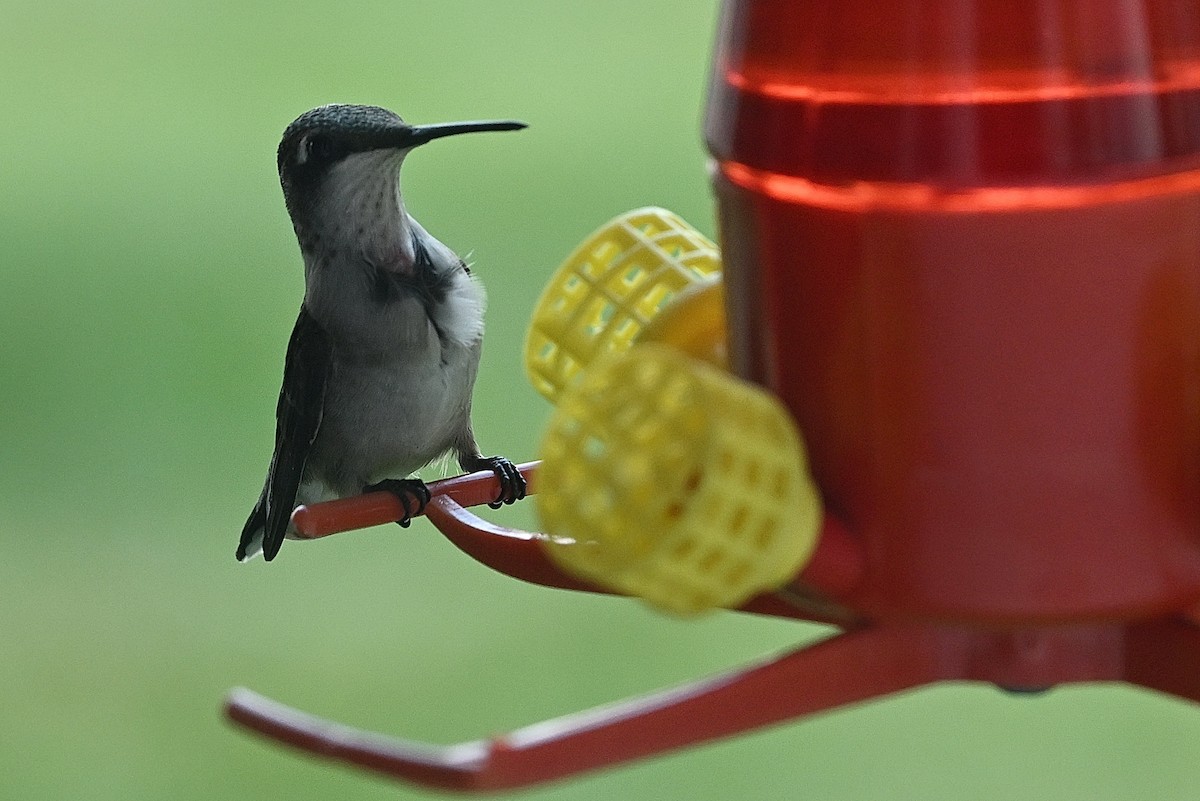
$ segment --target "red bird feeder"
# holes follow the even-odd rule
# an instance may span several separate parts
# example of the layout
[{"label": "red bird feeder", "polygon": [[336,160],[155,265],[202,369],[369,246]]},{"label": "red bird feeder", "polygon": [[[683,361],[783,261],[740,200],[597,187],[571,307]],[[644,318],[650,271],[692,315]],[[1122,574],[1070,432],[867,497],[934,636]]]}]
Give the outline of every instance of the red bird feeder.
[{"label": "red bird feeder", "polygon": [[[816,502],[810,537],[781,546],[788,576],[722,605],[755,613],[836,623],[843,633],[788,655],[658,694],[532,726],[498,738],[441,747],[365,734],[288,710],[243,690],[230,695],[228,714],[243,725],[311,752],[423,784],[463,791],[528,786],[934,682],[969,679],[1026,691],[1072,682],[1121,681],[1200,701],[1200,4],[1192,0],[960,0],[956,2],[728,0],[723,10],[707,114],[722,245],[726,347],[733,372],[786,412],[802,439]],[[562,565],[555,548],[591,553],[579,537],[514,531],[489,525],[463,508],[495,497],[494,476],[483,474],[436,483],[427,515],[460,549],[501,572],[535,583],[575,590],[626,592],[634,580],[607,585]],[[306,537],[392,520],[403,513],[380,494],[295,511],[294,523]],[[540,475],[543,497],[571,476],[547,458]],[[701,492],[705,474],[681,472],[680,493]],[[672,526],[691,512],[671,506],[660,511]],[[694,348],[660,332],[655,339],[696,355]],[[790,525],[776,514],[756,537]],[[646,477],[631,468],[631,493]],[[727,529],[747,528],[736,510]]]}]

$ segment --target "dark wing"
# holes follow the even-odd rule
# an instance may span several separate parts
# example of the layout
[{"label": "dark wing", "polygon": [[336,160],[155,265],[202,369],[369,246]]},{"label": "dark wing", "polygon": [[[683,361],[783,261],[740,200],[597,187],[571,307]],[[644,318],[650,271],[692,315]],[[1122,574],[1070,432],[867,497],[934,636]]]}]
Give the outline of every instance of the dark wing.
[{"label": "dark wing", "polygon": [[275,448],[263,493],[244,529],[238,551],[239,558],[243,557],[259,526],[263,527],[263,557],[269,561],[278,553],[286,533],[311,446],[316,437],[322,417],[325,391],[331,363],[332,350],[328,336],[302,304],[288,347],[282,386],[276,412],[277,420]]}]

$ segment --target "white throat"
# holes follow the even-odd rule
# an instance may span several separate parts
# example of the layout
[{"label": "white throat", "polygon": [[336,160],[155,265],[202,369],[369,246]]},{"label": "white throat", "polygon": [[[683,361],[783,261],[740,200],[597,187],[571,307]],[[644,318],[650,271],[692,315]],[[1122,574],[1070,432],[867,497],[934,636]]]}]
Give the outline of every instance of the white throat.
[{"label": "white throat", "polygon": [[348,255],[359,255],[370,263],[385,269],[403,269],[412,263],[411,233],[399,189],[399,171],[406,151],[383,149],[351,154],[332,166],[326,179],[321,198],[322,206],[314,217],[324,228],[317,232],[321,237],[322,249]]},{"label": "white throat", "polygon": [[[375,269],[412,273],[415,259],[413,236],[419,238],[432,265],[425,267],[446,278],[444,301],[426,310],[433,325],[447,344],[470,348],[482,338],[485,297],[483,288],[453,251],[431,235],[407,213],[399,192],[399,169],[407,151],[377,150],[349,155],[331,167],[322,189],[321,206],[312,217],[321,227],[316,230],[320,243],[313,253],[306,253],[306,282],[311,311],[350,324],[355,331],[376,333],[390,328],[377,320],[359,319],[371,305],[362,306],[357,294],[362,282],[348,280],[342,267],[364,263]],[[420,321],[406,318],[402,325],[406,330]],[[380,312],[386,316],[401,313],[398,308]]]}]

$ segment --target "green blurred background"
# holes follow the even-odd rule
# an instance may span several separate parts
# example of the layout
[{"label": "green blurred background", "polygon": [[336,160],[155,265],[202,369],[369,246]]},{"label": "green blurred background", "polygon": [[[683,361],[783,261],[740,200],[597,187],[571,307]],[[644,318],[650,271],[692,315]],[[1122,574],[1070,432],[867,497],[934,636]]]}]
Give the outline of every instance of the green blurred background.
[{"label": "green blurred background", "polygon": [[[416,798],[425,793],[279,750],[229,727],[218,714],[224,691],[239,684],[355,725],[442,742],[474,738],[701,675],[825,635],[822,629],[720,614],[689,623],[666,619],[632,602],[554,592],[503,579],[462,556],[424,522],[289,546],[274,564],[236,565],[233,546],[267,466],[284,347],[303,288],[299,258],[276,183],[274,153],[280,131],[302,110],[332,100],[383,104],[418,122],[513,116],[531,122],[528,132],[448,141],[420,152],[406,165],[405,190],[412,210],[439,238],[472,257],[490,292],[489,334],[476,402],[476,428],[486,450],[531,459],[548,406],[529,390],[518,364],[523,327],[542,282],[579,239],[615,213],[650,203],[668,206],[711,233],[713,215],[698,127],[717,6],[711,0],[295,3],[59,2],[4,0],[0,16],[0,724],[0,799]],[[1073,688],[1026,700],[981,687],[941,687],[530,792],[529,798],[1156,799],[1195,797],[1200,710],[1126,688]],[[532,526],[528,507],[496,515],[510,524]]]}]

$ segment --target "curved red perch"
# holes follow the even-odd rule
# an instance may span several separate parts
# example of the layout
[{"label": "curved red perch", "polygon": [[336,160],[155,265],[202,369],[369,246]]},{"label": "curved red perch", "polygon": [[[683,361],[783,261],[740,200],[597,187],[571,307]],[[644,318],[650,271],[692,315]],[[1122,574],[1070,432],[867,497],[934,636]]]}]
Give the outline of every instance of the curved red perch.
[{"label": "curved red perch", "polygon": [[[484,471],[430,483],[431,499],[423,515],[463,552],[490,568],[514,578],[549,587],[601,593],[612,592],[565,573],[546,554],[540,544],[551,535],[493,525],[464,508],[487,503],[497,496],[500,487],[493,472]],[[815,551],[793,585],[779,593],[764,593],[740,607],[742,611],[842,624],[852,622],[842,609],[820,598],[839,599],[855,588],[863,572],[863,553],[860,543],[838,520],[826,515]],[[404,510],[393,494],[379,492],[296,508],[291,520],[300,538],[314,539],[356,529],[393,522],[403,517]],[[529,495],[536,493],[538,461],[517,465],[527,481]]]},{"label": "curved red perch", "polygon": [[774,659],[638,698],[531,725],[497,738],[441,746],[359,731],[291,709],[244,689],[235,690],[227,699],[226,714],[239,724],[310,753],[351,764],[419,785],[459,791],[491,791],[529,786],[732,735],[944,679],[940,671],[948,654],[962,648],[962,641],[930,628],[892,627],[841,634]]},{"label": "curved red perch", "polygon": [[[829,599],[854,588],[862,572],[863,558],[858,541],[833,519],[826,519],[814,556],[792,585],[750,599],[739,610],[769,615],[828,622],[858,629],[773,660],[641,698],[533,725],[500,738],[437,746],[359,731],[294,710],[246,690],[234,690],[227,702],[227,714],[235,722],[300,749],[424,785],[459,790],[489,790],[525,786],[733,734],[936,680],[947,647],[935,630],[911,628],[861,629],[862,622]],[[540,546],[550,535],[493,525],[464,508],[490,501],[500,491],[494,473],[482,472],[432,483],[425,515],[452,543],[479,562],[506,575],[543,586],[602,593],[608,590],[563,573]],[[405,511],[389,493],[374,493],[296,509],[291,520],[301,537],[310,539],[399,519]],[[518,465],[534,492],[539,462]]]},{"label": "curved red perch", "polygon": [[[301,539],[316,539],[342,532],[395,522],[404,516],[405,510],[396,497],[388,492],[374,492],[317,504],[299,506],[293,512],[290,521]],[[428,485],[432,499],[447,497],[464,506],[475,506],[490,502],[498,496],[500,491],[499,481],[492,471],[481,471],[433,482]],[[527,495],[536,493],[538,461],[516,465],[527,481]]]},{"label": "curved red perch", "polygon": [[1200,699],[1200,628],[1189,621],[1164,619],[1131,624],[1105,623],[988,631],[966,627],[923,625],[887,625],[843,633],[776,658],[646,696],[535,724],[500,737],[440,746],[360,731],[294,710],[246,690],[235,690],[226,701],[228,718],[263,735],[324,758],[341,761],[411,783],[456,791],[490,791],[530,786],[811,715],[934,682],[952,680],[989,682],[1015,690],[1039,690],[1067,682],[1124,681],[1195,701]]}]

